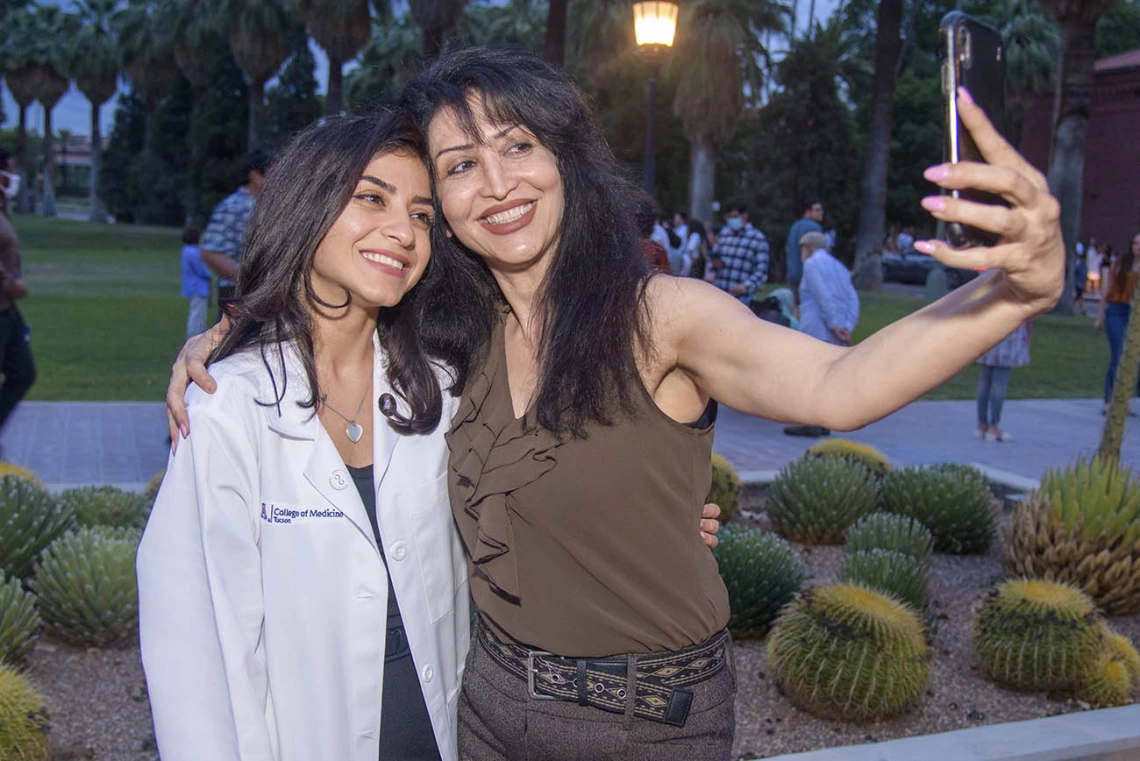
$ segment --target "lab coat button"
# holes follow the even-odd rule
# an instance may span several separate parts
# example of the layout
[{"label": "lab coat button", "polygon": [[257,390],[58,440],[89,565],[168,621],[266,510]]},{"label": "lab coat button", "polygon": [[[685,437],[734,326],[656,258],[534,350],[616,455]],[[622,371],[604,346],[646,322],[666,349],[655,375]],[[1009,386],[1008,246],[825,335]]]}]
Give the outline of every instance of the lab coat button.
[{"label": "lab coat button", "polygon": [[429,683],[433,680],[434,676],[434,670],[433,666],[429,664],[423,667],[422,672],[423,680],[425,683]]},{"label": "lab coat button", "polygon": [[398,542],[392,546],[391,554],[392,558],[397,561],[401,561],[407,557],[407,550],[406,545],[402,542]]},{"label": "lab coat button", "polygon": [[331,487],[337,490],[342,490],[346,488],[348,484],[348,477],[344,470],[336,470],[329,476],[329,482]]}]

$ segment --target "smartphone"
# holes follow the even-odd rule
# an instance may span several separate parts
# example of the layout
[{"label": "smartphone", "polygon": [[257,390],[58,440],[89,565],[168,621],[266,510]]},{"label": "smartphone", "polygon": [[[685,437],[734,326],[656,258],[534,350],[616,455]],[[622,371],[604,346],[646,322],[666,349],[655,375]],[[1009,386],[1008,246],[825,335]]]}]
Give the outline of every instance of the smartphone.
[{"label": "smartphone", "polygon": [[[944,161],[955,163],[963,161],[985,162],[960,118],[958,111],[958,87],[965,87],[993,124],[999,133],[1006,135],[1006,57],[1001,35],[995,30],[959,11],[952,11],[943,17],[939,29],[944,109]],[[949,243],[956,247],[996,245],[1000,235],[958,223],[946,223],[946,236]],[[972,190],[943,190],[954,197],[985,204],[1009,205],[1001,197],[987,192]]]}]

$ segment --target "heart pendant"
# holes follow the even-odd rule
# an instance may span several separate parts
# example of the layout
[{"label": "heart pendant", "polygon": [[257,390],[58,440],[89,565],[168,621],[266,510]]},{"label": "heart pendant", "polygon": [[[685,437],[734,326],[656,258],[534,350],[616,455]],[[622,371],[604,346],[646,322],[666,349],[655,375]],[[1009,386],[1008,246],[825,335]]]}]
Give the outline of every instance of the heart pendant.
[{"label": "heart pendant", "polygon": [[359,442],[363,434],[363,428],[358,424],[354,422],[348,425],[345,430],[346,436],[354,443]]}]

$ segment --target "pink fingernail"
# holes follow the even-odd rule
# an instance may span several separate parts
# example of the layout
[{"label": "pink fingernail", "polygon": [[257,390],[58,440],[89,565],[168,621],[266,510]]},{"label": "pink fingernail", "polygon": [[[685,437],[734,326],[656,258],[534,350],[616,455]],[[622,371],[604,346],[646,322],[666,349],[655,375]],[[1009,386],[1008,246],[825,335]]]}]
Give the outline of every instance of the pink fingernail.
[{"label": "pink fingernail", "polygon": [[945,164],[941,164],[927,168],[924,172],[924,177],[928,180],[934,182],[939,182],[948,178],[950,174],[950,166]]},{"label": "pink fingernail", "polygon": [[975,103],[971,95],[968,90],[964,87],[958,87],[958,95],[960,100],[972,105]]},{"label": "pink fingernail", "polygon": [[935,249],[934,244],[930,241],[918,241],[913,244],[915,249],[924,254],[932,255]]},{"label": "pink fingernail", "polygon": [[188,430],[187,426],[183,424],[179,426],[179,430],[183,438],[188,437]]},{"label": "pink fingernail", "polygon": [[921,204],[925,209],[931,212],[941,212],[945,210],[947,202],[944,196],[927,196],[922,199]]}]

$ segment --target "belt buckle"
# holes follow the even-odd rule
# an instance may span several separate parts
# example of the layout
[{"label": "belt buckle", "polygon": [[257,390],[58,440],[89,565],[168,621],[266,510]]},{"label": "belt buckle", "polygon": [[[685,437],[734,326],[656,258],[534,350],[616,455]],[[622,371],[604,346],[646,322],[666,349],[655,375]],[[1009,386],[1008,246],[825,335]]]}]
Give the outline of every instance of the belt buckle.
[{"label": "belt buckle", "polygon": [[527,653],[526,661],[527,681],[528,693],[531,698],[541,700],[559,700],[559,696],[538,694],[536,690],[537,688],[535,677],[537,672],[535,665],[535,660],[536,656],[546,656],[553,655],[551,652],[534,650]]}]

